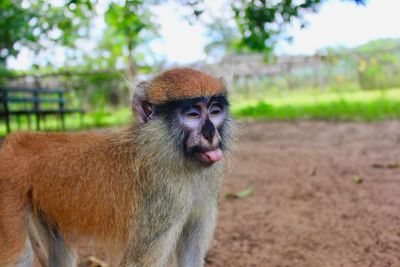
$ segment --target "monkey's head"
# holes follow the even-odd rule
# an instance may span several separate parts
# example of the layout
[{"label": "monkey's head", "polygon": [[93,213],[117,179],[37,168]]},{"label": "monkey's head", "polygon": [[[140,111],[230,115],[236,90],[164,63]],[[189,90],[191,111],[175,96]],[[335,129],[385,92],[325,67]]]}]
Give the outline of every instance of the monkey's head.
[{"label": "monkey's head", "polygon": [[152,80],[148,82],[141,82],[136,89],[133,98],[133,107],[138,121],[142,124],[150,124],[154,121],[162,121],[167,128],[175,146],[186,159],[197,162],[205,166],[209,166],[218,161],[222,160],[224,153],[227,149],[230,135],[230,117],[228,108],[227,91],[224,82],[205,73],[188,68],[177,68],[165,72],[157,76]]}]

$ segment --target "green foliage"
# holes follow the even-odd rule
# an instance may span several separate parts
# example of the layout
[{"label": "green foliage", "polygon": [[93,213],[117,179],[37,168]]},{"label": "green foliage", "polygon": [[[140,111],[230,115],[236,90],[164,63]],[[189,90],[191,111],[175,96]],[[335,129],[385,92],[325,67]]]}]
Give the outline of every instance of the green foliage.
[{"label": "green foliage", "polygon": [[[240,47],[248,49],[252,51],[262,52],[267,55],[270,54],[276,42],[284,36],[286,24],[287,25],[295,20],[300,20],[303,28],[307,24],[302,17],[305,11],[316,11],[320,4],[324,2],[324,0],[316,0],[294,1],[290,0],[278,1],[254,0],[249,1],[243,0],[235,0],[232,5],[232,9],[234,13],[234,18],[238,27],[240,35]],[[361,0],[353,0],[357,3],[365,3]],[[291,39],[287,35],[286,38]]]},{"label": "green foliage", "polygon": [[354,52],[360,53],[364,55],[370,55],[372,56],[376,54],[376,51],[380,51],[385,50],[387,51],[394,50],[400,47],[400,43],[399,39],[380,39],[376,40],[373,40],[369,42],[354,49]]},{"label": "green foliage", "polygon": [[64,5],[56,6],[50,1],[42,0],[30,1],[8,0],[2,0],[0,4],[0,64],[4,66],[7,58],[11,56],[17,56],[22,47],[28,47],[34,51],[38,51],[43,48],[43,40],[67,46],[73,46],[76,39],[80,38],[86,35],[90,16],[92,12],[92,5],[89,0],[75,1],[66,1]]},{"label": "green foliage", "polygon": [[123,74],[119,71],[95,71],[75,70],[71,72],[65,72],[64,75],[58,75],[57,80],[66,87],[71,94],[67,94],[70,98],[68,101],[73,103],[76,106],[82,106],[89,111],[103,109],[107,107],[112,107],[114,108],[122,104],[121,101],[129,98],[129,88]]},{"label": "green foliage", "polygon": [[0,86],[4,86],[6,84],[7,80],[6,76],[7,77],[9,77],[13,75],[13,72],[9,70],[4,66],[6,65],[0,64]]},{"label": "green foliage", "polygon": [[[44,44],[48,45],[48,41],[64,46],[73,47],[78,39],[88,35],[91,19],[95,13],[97,1],[93,0],[64,0],[57,5],[51,0],[30,0],[26,1],[10,0],[3,0],[0,5],[0,64],[4,65],[7,58],[11,56],[16,56],[22,47],[28,47],[36,52],[41,50]],[[222,27],[225,18],[218,18],[214,23],[210,23],[210,36],[214,39],[206,49],[211,50],[217,47],[224,47],[230,50],[271,52],[274,45],[284,34],[285,26],[295,20],[299,19],[304,22],[302,18],[303,13],[310,10],[315,11],[324,0],[312,0],[298,1],[232,0],[232,12],[238,28]],[[152,5],[167,2],[163,0],[123,0],[107,2],[105,20],[107,25],[103,40],[99,43],[98,52],[95,56],[101,58],[96,62],[101,66],[106,66],[114,69],[122,64],[128,69],[128,74],[134,75],[137,70],[136,61],[137,47],[155,36],[156,27],[151,18],[155,16],[149,10]],[[180,0],[181,5],[192,7],[194,16],[198,18],[205,10],[199,7],[204,2],[200,0]],[[85,60],[95,61],[93,57],[87,55]],[[349,0],[358,3],[364,3],[364,0]]]},{"label": "green foliage", "polygon": [[360,55],[358,62],[358,76],[360,85],[363,89],[386,88],[396,87],[400,85],[400,40],[396,39],[384,39],[380,40],[372,41],[353,50]]},{"label": "green foliage", "polygon": [[115,107],[121,104],[120,101],[127,98],[129,94],[129,89],[124,81],[121,72],[89,72],[84,75],[78,75],[64,76],[63,79],[71,79],[72,91],[79,97],[81,104],[83,104],[86,109],[91,110],[104,109],[106,106]]},{"label": "green foliage", "polygon": [[105,19],[107,26],[104,36],[98,48],[101,51],[107,51],[110,53],[108,57],[108,66],[114,69],[118,69],[117,62],[123,62],[125,66],[127,66],[132,75],[135,75],[137,71],[136,60],[135,56],[138,54],[135,50],[138,46],[147,42],[156,36],[156,28],[155,23],[150,19],[153,15],[149,10],[149,1],[146,2],[142,0],[127,0],[121,3],[111,2],[105,14]]},{"label": "green foliage", "polygon": [[[17,56],[22,47],[27,47],[36,52],[46,48],[45,44],[51,43],[74,48],[77,39],[88,37],[91,19],[95,15],[98,2],[94,0],[64,0],[60,5],[54,5],[53,1],[45,0],[27,1],[5,0],[0,3],[0,65],[4,66],[7,58],[11,56]],[[125,67],[134,75],[137,71],[136,59],[142,56],[135,49],[140,45],[145,43],[156,36],[156,28],[154,23],[151,19],[152,15],[149,10],[150,5],[158,3],[158,1],[126,0],[124,1],[111,1],[107,3],[106,10],[104,17],[106,24],[106,28],[97,48],[88,55],[83,55],[83,61],[76,61],[90,69],[120,69]],[[79,49],[75,48],[66,56],[77,55]]]},{"label": "green foliage", "polygon": [[[76,56],[74,63],[56,70],[51,66],[41,66],[21,75],[22,79],[24,74],[37,76],[41,84],[57,84],[73,93],[70,99],[81,104],[88,110],[103,108],[107,105],[114,107],[119,105],[122,99],[126,99],[129,95],[128,80],[132,79],[139,69],[144,73],[149,72],[150,68],[137,63],[137,61],[144,62],[144,57],[136,48],[156,36],[156,26],[151,19],[154,15],[149,12],[150,6],[159,2],[155,0],[151,1],[135,0],[125,0],[123,1],[110,1],[106,3],[104,17],[106,25],[102,38],[95,49],[86,54],[81,53],[78,48],[70,49],[67,57]],[[98,9],[99,2],[92,0],[77,0],[71,1],[65,0],[64,5],[53,5],[53,1],[41,0],[23,2],[10,0],[0,3],[7,8],[8,19],[0,17],[1,34],[13,34],[11,43],[6,45],[19,48],[11,54],[5,54],[4,61],[11,55],[16,56],[22,46],[29,47],[36,51],[40,51],[43,38],[59,45],[73,46],[78,38],[88,36],[89,24],[94,21],[90,20]],[[0,63],[0,84],[13,77]],[[53,34],[58,31],[58,35]],[[0,37],[0,46],[2,42]]]},{"label": "green foliage", "polygon": [[[295,21],[300,22],[301,27],[306,27],[307,22],[304,18],[305,12],[317,12],[320,5],[327,0],[314,0],[294,1],[290,0],[278,1],[254,0],[230,0],[232,14],[224,14],[219,17],[213,17],[211,22],[206,23],[208,30],[208,34],[211,40],[206,49],[207,53],[218,50],[225,52],[248,52],[250,51],[263,53],[267,60],[272,52],[276,43],[284,39],[291,41],[292,37],[287,34],[286,29],[288,25]],[[203,0],[193,0],[190,5],[193,9],[194,16],[197,17],[205,13],[205,8],[202,8]],[[342,0],[354,2],[358,4],[365,4],[367,0]],[[230,20],[229,16],[234,19],[236,25],[230,25]]]}]

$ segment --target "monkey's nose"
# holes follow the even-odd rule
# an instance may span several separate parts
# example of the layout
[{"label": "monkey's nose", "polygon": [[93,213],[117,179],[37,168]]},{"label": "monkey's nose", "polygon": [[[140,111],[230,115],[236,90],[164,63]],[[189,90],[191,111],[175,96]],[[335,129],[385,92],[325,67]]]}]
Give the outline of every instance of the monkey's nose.
[{"label": "monkey's nose", "polygon": [[213,139],[215,135],[215,131],[216,131],[214,126],[212,122],[208,119],[207,119],[203,126],[202,130],[202,134],[205,139],[211,143],[213,143]]}]

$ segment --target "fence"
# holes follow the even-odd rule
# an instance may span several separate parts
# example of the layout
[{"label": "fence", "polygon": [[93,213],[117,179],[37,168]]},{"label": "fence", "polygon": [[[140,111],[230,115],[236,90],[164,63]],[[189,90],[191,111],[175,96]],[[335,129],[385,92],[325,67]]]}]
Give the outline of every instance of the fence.
[{"label": "fence", "polygon": [[[198,62],[190,66],[205,70],[216,75],[222,76],[229,80],[233,81],[234,88],[247,91],[251,94],[255,90],[265,90],[272,89],[279,90],[286,89],[293,90],[307,88],[344,88],[355,87],[363,89],[379,89],[400,87],[400,44],[388,49],[375,49],[371,51],[359,52],[346,50],[342,52],[332,52],[311,56],[282,56],[271,59],[269,63],[265,63],[263,56],[259,54],[244,54],[227,56],[220,62],[213,64],[207,64],[203,62]],[[115,71],[74,72],[61,72],[36,75],[20,75],[7,77],[4,85],[31,88],[64,88],[71,93],[71,101],[80,102],[72,104],[89,109],[95,109],[110,104],[116,106],[121,104],[126,105],[129,94],[129,85],[123,75],[123,71]]]}]

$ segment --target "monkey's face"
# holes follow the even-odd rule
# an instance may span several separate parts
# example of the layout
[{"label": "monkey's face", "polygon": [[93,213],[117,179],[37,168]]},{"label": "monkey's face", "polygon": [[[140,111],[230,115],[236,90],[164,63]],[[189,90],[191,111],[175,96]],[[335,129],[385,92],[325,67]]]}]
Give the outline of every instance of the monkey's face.
[{"label": "monkey's face", "polygon": [[227,116],[227,102],[225,97],[221,96],[215,97],[203,97],[184,101],[177,110],[177,115],[180,125],[183,127],[185,135],[183,144],[183,148],[186,156],[190,157],[205,165],[209,165],[222,159],[223,155],[222,150],[222,137],[221,132]]},{"label": "monkey's face", "polygon": [[153,106],[151,118],[160,117],[166,120],[170,129],[171,135],[179,149],[183,150],[183,155],[189,160],[193,160],[205,166],[209,166],[215,162],[222,160],[225,148],[224,141],[224,126],[228,116],[228,103],[224,94],[219,96],[203,97],[173,101],[164,104]]},{"label": "monkey's face", "polygon": [[216,162],[222,160],[224,154],[230,154],[232,142],[234,138],[234,125],[228,111],[227,90],[224,82],[205,73],[188,68],[176,68],[160,74],[148,82],[140,82],[137,86],[132,101],[132,106],[138,122],[144,125],[142,129],[149,131],[143,136],[150,135],[146,142],[152,142],[154,154],[160,152],[162,156],[179,161],[182,159],[190,164],[194,162],[205,166],[209,166]]}]

